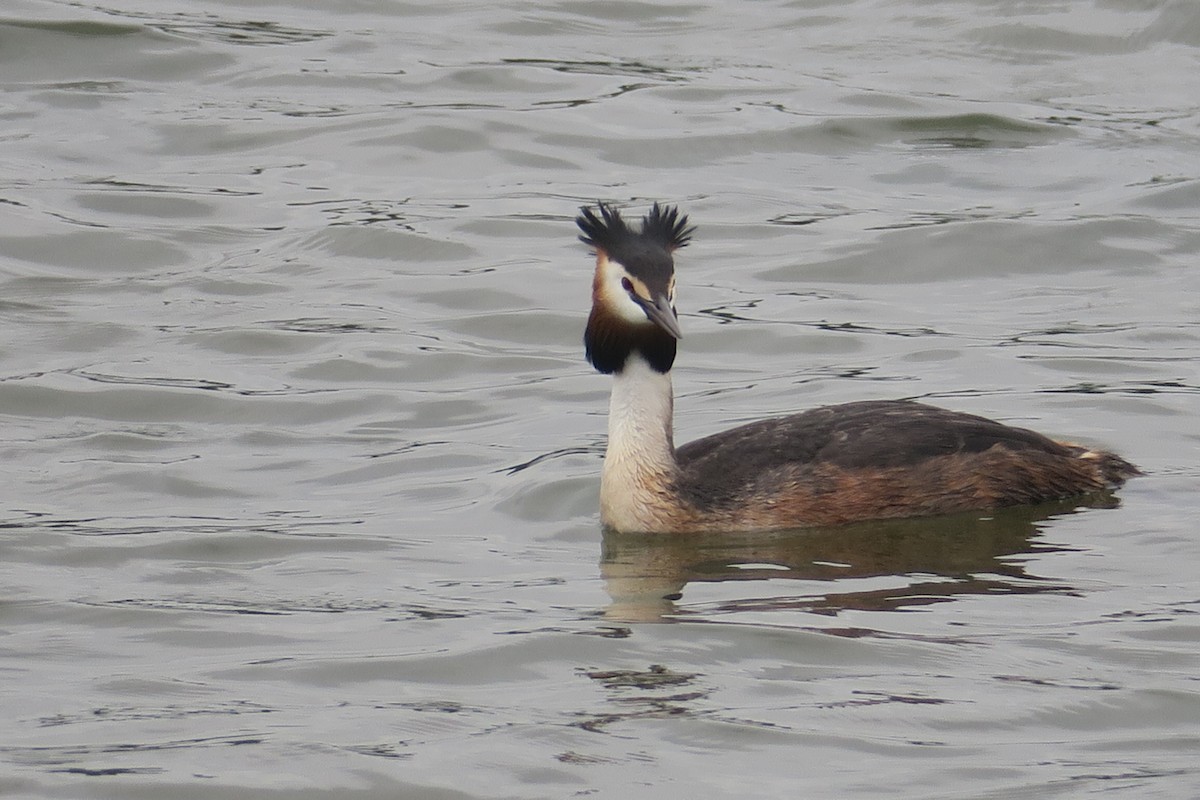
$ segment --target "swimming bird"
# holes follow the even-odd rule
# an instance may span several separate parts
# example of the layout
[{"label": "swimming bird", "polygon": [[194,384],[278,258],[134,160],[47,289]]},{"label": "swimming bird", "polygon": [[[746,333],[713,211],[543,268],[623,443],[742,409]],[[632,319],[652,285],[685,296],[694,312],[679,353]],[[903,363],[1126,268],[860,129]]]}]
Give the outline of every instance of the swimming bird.
[{"label": "swimming bird", "polygon": [[595,254],[591,309],[584,336],[587,359],[596,370],[613,377],[600,496],[602,524],[623,532],[713,532],[837,525],[866,520],[934,515],[1033,503],[1104,491],[1141,472],[1114,453],[1050,439],[1034,431],[908,400],[870,400],[823,407],[754,422],[674,447],[672,370],[681,334],[675,303],[675,252],[689,243],[695,229],[677,207],[654,204],[636,228],[627,223],[617,208],[601,202],[595,210],[583,207],[576,222]]}]

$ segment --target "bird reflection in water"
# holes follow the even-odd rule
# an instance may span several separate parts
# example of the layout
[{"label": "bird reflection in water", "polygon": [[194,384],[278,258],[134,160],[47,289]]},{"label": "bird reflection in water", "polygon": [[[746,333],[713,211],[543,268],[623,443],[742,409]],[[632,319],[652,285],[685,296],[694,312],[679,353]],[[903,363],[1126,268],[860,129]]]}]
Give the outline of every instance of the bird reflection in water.
[{"label": "bird reflection in water", "polygon": [[[757,533],[665,535],[627,534],[605,530],[600,571],[612,601],[604,616],[614,622],[647,622],[707,618],[737,613],[792,610],[834,616],[844,610],[904,610],[966,596],[1072,591],[1064,583],[1027,573],[1021,556],[1069,549],[1038,540],[1045,521],[1090,508],[1110,508],[1118,502],[1106,493],[1086,498],[998,510],[987,515],[972,514],[872,522],[838,527]],[[760,588],[750,597],[691,607],[678,603],[688,584],[768,580],[779,593],[768,596]],[[876,584],[886,579],[886,588],[864,588],[863,583]],[[854,629],[825,631],[857,636]]]}]

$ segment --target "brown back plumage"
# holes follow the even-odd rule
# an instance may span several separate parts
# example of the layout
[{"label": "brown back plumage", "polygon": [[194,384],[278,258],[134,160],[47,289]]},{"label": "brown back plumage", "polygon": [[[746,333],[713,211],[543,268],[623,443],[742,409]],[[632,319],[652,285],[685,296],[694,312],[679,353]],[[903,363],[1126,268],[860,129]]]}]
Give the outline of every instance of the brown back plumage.
[{"label": "brown back plumage", "polygon": [[758,507],[758,519],[805,520],[804,524],[839,524],[859,519],[916,516],[1039,502],[1109,489],[1140,473],[1133,465],[1114,454],[1061,443],[1027,429],[1009,426],[982,417],[906,401],[864,401],[813,409],[799,414],[760,421],[700,439],[678,448],[676,489],[697,512],[720,516],[745,515],[745,509]]}]

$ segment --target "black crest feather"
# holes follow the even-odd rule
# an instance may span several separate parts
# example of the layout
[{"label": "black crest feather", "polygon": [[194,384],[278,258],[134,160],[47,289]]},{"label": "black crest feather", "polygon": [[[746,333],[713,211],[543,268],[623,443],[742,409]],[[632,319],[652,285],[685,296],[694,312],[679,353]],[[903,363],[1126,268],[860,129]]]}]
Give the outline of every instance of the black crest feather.
[{"label": "black crest feather", "polygon": [[676,206],[661,206],[656,202],[642,221],[642,235],[655,241],[670,251],[687,246],[696,227],[688,224],[688,216],[680,214]]},{"label": "black crest feather", "polygon": [[617,209],[603,202],[598,202],[599,217],[590,207],[583,207],[575,222],[583,233],[579,238],[585,243],[610,253],[635,245],[641,240],[671,251],[687,245],[696,227],[688,224],[687,216],[679,213],[676,206],[662,206],[656,202],[643,218],[640,231],[635,231],[630,228]]},{"label": "black crest feather", "polygon": [[601,216],[599,218],[590,207],[583,207],[575,222],[584,234],[579,237],[582,242],[604,250],[611,250],[616,243],[633,235],[618,211],[602,202],[598,202],[598,207]]}]

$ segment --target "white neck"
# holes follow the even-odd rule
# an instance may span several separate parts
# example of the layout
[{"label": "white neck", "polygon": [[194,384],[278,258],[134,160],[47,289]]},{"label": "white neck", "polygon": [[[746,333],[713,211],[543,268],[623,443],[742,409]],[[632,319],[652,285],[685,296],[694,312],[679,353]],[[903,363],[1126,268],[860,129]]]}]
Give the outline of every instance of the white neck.
[{"label": "white neck", "polygon": [[608,441],[601,479],[601,516],[604,523],[624,531],[662,529],[653,523],[667,510],[669,484],[676,470],[673,440],[673,393],[670,375],[654,371],[640,355],[634,353],[629,356],[623,369],[614,375],[608,424]]}]

